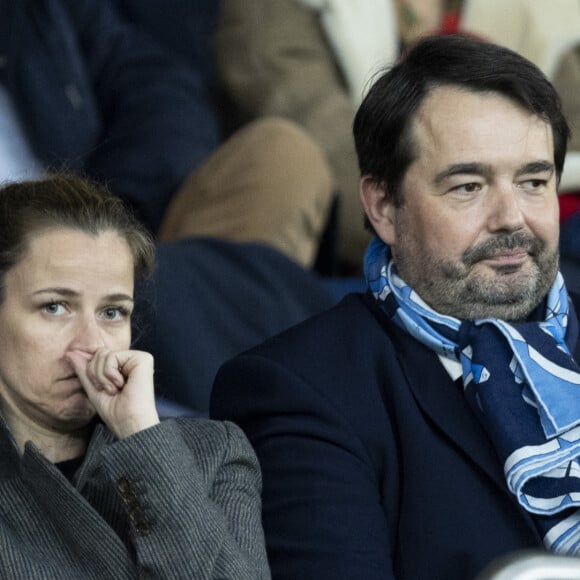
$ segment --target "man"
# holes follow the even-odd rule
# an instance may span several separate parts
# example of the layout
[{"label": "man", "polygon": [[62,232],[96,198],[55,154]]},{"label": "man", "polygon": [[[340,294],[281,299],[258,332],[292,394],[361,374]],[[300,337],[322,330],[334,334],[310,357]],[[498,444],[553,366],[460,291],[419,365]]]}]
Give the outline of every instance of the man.
[{"label": "man", "polygon": [[256,449],[264,473],[263,518],[274,578],[472,579],[493,559],[516,550],[542,546],[564,554],[578,551],[577,509],[579,400],[575,391],[580,378],[570,353],[577,353],[577,319],[558,270],[558,181],[562,170],[569,131],[554,89],[535,66],[508,49],[461,37],[440,37],[423,40],[375,83],[356,114],[354,133],[361,174],[360,194],[369,225],[376,234],[364,260],[370,292],[350,295],[331,310],[293,328],[223,366],[215,381],[210,411],[214,417],[233,419],[243,427]]}]

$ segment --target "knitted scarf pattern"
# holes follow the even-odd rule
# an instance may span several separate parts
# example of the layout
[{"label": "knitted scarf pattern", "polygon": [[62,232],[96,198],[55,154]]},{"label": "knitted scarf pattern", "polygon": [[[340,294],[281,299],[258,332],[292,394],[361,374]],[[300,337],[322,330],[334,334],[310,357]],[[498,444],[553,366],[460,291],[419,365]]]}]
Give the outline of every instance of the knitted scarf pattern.
[{"label": "knitted scarf pattern", "polygon": [[365,274],[368,286],[380,306],[397,325],[436,353],[461,362],[465,396],[490,437],[504,470],[507,486],[524,510],[531,513],[547,549],[559,553],[580,555],[580,368],[570,355],[578,335],[576,318],[560,272],[547,295],[544,320],[512,324],[493,318],[464,321],[435,312],[397,275],[388,247],[379,238],[371,241],[365,257]]}]

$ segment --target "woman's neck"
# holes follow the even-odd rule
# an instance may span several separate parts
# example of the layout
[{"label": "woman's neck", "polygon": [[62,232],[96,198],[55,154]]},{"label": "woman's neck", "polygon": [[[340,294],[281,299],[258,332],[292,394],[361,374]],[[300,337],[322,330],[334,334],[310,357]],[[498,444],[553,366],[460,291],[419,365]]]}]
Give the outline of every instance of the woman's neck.
[{"label": "woman's neck", "polygon": [[80,428],[63,431],[36,423],[24,417],[19,417],[5,413],[4,418],[17,445],[20,455],[24,453],[25,442],[31,441],[48,460],[54,463],[76,458],[84,455],[93,425],[92,423]]}]

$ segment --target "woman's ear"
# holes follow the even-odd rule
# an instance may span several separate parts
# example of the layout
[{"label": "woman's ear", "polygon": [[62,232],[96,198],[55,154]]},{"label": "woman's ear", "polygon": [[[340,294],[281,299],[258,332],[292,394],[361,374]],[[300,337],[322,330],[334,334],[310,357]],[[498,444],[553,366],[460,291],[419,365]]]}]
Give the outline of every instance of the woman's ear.
[{"label": "woman's ear", "polygon": [[359,194],[362,205],[370,223],[379,237],[388,245],[394,244],[395,236],[395,207],[393,202],[387,194],[384,184],[377,182],[377,180],[369,176],[363,176],[359,183]]}]

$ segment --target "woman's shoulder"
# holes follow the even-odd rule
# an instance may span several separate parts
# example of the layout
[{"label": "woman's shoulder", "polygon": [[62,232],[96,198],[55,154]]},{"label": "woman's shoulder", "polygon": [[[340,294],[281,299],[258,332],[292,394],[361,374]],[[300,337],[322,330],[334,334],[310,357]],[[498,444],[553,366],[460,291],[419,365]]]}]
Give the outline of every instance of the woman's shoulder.
[{"label": "woman's shoulder", "polygon": [[225,462],[232,458],[254,460],[255,454],[247,438],[241,429],[235,424],[229,421],[222,421],[203,418],[181,417],[165,420],[173,422],[183,438],[186,445],[197,455],[204,458],[204,461],[209,462],[211,457],[215,460]]}]

